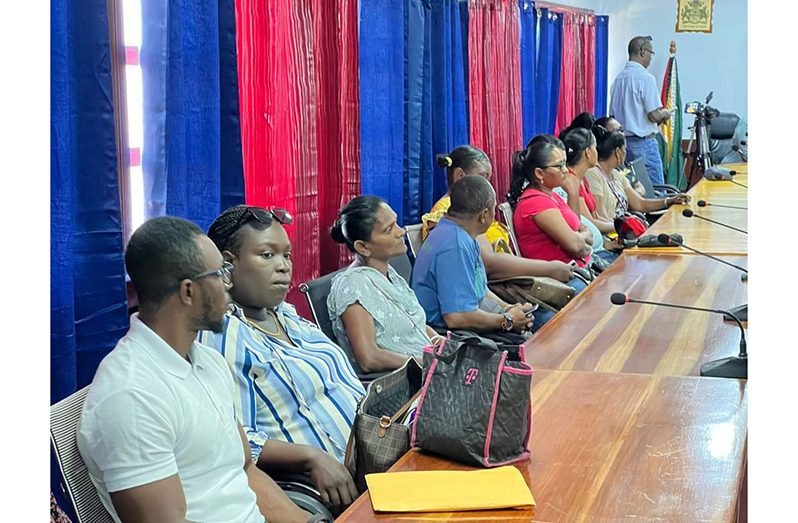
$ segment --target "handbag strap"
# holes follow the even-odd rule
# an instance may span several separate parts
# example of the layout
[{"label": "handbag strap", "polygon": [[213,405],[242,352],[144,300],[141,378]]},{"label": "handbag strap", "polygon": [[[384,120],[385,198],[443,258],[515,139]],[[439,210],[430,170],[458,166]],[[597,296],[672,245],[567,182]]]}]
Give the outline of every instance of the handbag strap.
[{"label": "handbag strap", "polygon": [[[381,422],[381,428],[385,429],[389,426],[393,424],[406,413],[415,401],[420,397],[422,390],[420,389],[414,393],[397,411],[394,415],[389,418],[389,422],[383,427]],[[352,459],[355,445],[355,427],[353,423],[348,440],[345,454],[344,463],[348,470],[353,474],[353,468],[349,466]],[[355,424],[358,416],[356,415]]]}]

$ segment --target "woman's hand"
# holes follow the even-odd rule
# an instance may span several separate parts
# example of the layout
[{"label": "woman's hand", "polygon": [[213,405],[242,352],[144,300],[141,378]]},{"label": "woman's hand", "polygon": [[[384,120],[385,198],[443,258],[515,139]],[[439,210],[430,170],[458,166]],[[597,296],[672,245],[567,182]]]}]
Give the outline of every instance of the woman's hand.
[{"label": "woman's hand", "polygon": [[551,264],[552,268],[550,277],[564,283],[566,283],[574,277],[573,270],[576,264],[569,264],[558,260],[554,260],[549,262]]},{"label": "woman's hand", "polygon": [[681,193],[676,195],[669,197],[665,200],[666,207],[670,207],[671,205],[678,204],[685,204],[692,200],[690,196],[684,193]]}]

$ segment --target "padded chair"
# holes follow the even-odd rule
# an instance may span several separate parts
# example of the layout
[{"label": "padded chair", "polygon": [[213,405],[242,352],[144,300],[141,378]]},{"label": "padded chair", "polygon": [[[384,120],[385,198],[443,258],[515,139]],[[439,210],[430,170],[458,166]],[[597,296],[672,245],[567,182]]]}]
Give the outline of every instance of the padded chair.
[{"label": "padded chair", "polygon": [[[334,276],[347,269],[342,269],[320,277],[312,281],[300,284],[299,289],[305,295],[316,323],[319,327],[333,342],[338,343],[337,339],[334,333],[327,305],[327,299],[330,293],[332,280]],[[360,381],[365,384],[381,376],[386,374],[386,372],[365,373],[359,366],[352,352],[342,346],[341,348],[347,351],[348,358]],[[409,267],[409,260],[405,254],[404,257]],[[394,266],[394,270],[400,271]]]},{"label": "padded chair", "polygon": [[745,138],[740,138],[744,126],[739,116],[733,113],[720,113],[719,115],[712,118],[708,124],[710,143],[710,155],[713,165],[724,163],[740,163],[745,161],[742,155],[731,147],[735,145],[740,146],[740,139],[745,140]]},{"label": "padded chair", "polygon": [[407,253],[404,254],[397,256],[389,260],[389,264],[396,270],[398,274],[404,278],[410,286],[413,265]]},{"label": "padded chair", "polygon": [[101,501],[99,495],[90,478],[88,470],[78,450],[76,439],[77,428],[84,402],[90,387],[87,386],[55,404],[50,407],[50,434],[52,449],[61,471],[63,480],[61,487],[68,500],[72,503],[78,523],[113,523],[113,519],[107,511]]},{"label": "padded chair", "polygon": [[634,176],[638,179],[645,189],[646,193],[644,198],[660,198],[681,193],[676,186],[665,184],[653,184],[647,172],[644,158],[639,158],[629,163],[629,166]]},{"label": "padded chair", "polygon": [[513,210],[508,202],[503,202],[498,205],[500,218],[509,231],[510,247],[515,254],[520,256],[520,252],[517,239],[514,231],[513,220]]},{"label": "padded chair", "polygon": [[[78,523],[113,523],[113,519],[102,503],[77,446],[76,435],[79,420],[90,386],[87,386],[50,407],[50,434],[52,448],[62,474],[62,489],[74,508]],[[282,479],[278,476],[273,479],[292,501],[301,508],[313,514],[322,514],[331,522],[334,517],[321,501],[321,496],[308,477],[297,474],[285,474]]]},{"label": "padded chair", "polygon": [[414,260],[417,256],[419,250],[422,244],[421,233],[423,224],[413,224],[405,227],[406,233],[406,237],[410,252]]}]

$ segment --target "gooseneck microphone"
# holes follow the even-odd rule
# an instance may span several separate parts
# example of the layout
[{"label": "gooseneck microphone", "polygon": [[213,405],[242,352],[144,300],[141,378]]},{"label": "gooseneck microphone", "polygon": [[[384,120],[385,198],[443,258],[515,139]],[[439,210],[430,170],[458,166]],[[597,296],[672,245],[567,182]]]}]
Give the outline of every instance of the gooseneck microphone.
[{"label": "gooseneck microphone", "polygon": [[746,234],[748,234],[747,231],[725,224],[715,221],[697,214],[691,209],[685,209],[681,212],[683,216],[689,218],[694,217],[694,216],[701,219],[724,227]]},{"label": "gooseneck microphone", "polygon": [[708,202],[704,200],[698,200],[697,204],[699,208],[700,207],[710,207],[708,206],[742,210],[747,210],[747,208],[745,207],[732,206],[723,204],[715,204]]},{"label": "gooseneck microphone", "polygon": [[659,242],[669,246],[679,246],[703,256],[707,257],[716,261],[743,272],[747,274],[748,273],[747,269],[724,260],[704,252],[698,250],[688,246],[678,239],[664,233],[658,235],[657,238]]},{"label": "gooseneck microphone", "polygon": [[727,181],[745,188],[749,188],[747,186],[732,179],[733,175],[737,174],[737,171],[731,170],[725,168],[713,166],[706,169],[703,174],[703,177],[712,181]]},{"label": "gooseneck microphone", "polygon": [[700,371],[700,376],[733,378],[740,379],[747,379],[747,345],[745,335],[745,331],[740,320],[729,311],[716,309],[710,309],[690,306],[640,300],[630,298],[622,293],[613,293],[610,298],[611,303],[615,305],[623,305],[629,303],[642,304],[689,310],[722,314],[731,316],[736,322],[740,330],[741,334],[739,353],[736,357],[725,358],[708,362],[702,365]]}]

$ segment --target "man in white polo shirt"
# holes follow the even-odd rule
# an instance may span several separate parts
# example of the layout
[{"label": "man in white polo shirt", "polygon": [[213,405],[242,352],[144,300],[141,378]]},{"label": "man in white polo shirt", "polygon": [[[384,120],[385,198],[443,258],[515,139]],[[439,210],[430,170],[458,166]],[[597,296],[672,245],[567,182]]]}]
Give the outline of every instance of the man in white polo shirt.
[{"label": "man in white polo shirt", "polygon": [[103,503],[116,521],[264,522],[264,516],[271,521],[307,521],[310,516],[292,503],[272,480],[251,463],[247,441],[233,414],[235,386],[221,354],[194,341],[199,330],[221,331],[229,298],[230,269],[213,243],[195,224],[179,218],[163,217],[147,221],[131,237],[124,260],[138,297],[141,312],[132,316],[130,330],[98,367],[84,407],[77,435],[78,447]]},{"label": "man in white polo shirt", "polygon": [[663,108],[654,76],[647,71],[654,54],[651,37],[635,36],[628,44],[628,62],[612,84],[610,102],[610,114],[623,126],[627,144],[627,160],[632,161],[639,158],[644,158],[647,172],[653,184],[664,184],[664,179],[662,162],[656,137],[658,126],[668,120],[674,112]]}]

